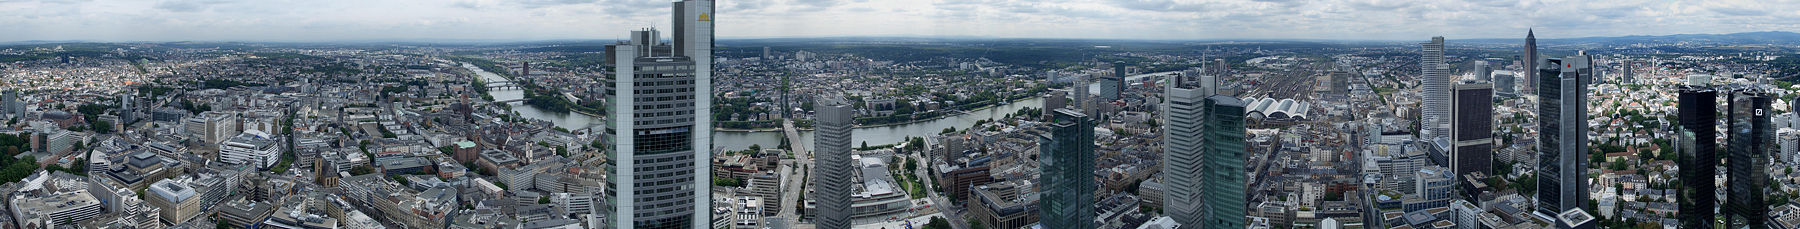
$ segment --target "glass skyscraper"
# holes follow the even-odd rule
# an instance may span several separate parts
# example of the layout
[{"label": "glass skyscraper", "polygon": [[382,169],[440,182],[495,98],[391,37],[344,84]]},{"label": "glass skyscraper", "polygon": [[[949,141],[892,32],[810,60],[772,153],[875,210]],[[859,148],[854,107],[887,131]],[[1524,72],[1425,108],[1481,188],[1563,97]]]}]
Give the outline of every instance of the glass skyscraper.
[{"label": "glass skyscraper", "polygon": [[1049,133],[1040,136],[1040,160],[1041,165],[1039,201],[1041,224],[1047,228],[1058,229],[1066,228],[1079,229],[1095,228],[1096,213],[1094,209],[1096,185],[1094,176],[1096,156],[1092,119],[1080,112],[1068,109],[1057,109],[1053,119],[1049,121]]},{"label": "glass skyscraper", "polygon": [[1580,66],[1557,59],[1547,59],[1540,63],[1538,88],[1539,130],[1537,185],[1537,214],[1544,218],[1554,218],[1567,210],[1578,208],[1587,203],[1588,195],[1585,174],[1588,149],[1587,144],[1587,115],[1586,82],[1589,78],[1580,74],[1585,65]]},{"label": "glass skyscraper", "polygon": [[1679,168],[1679,179],[1683,182],[1677,195],[1678,200],[1680,228],[1708,229],[1714,226],[1714,209],[1717,202],[1715,180],[1716,167],[1719,161],[1716,155],[1717,92],[1699,85],[1682,88],[1678,97],[1678,115],[1679,123],[1676,140]]},{"label": "glass skyscraper", "polygon": [[1206,200],[1206,222],[1187,228],[1245,228],[1247,200],[1246,162],[1248,157],[1246,150],[1245,103],[1238,98],[1222,95],[1213,95],[1203,101],[1202,108],[1205,116],[1200,127],[1203,132],[1202,149],[1207,165],[1202,169],[1204,174],[1202,193]]},{"label": "glass skyscraper", "polygon": [[1775,150],[1775,132],[1769,116],[1775,111],[1771,107],[1772,97],[1765,92],[1750,90],[1730,94],[1728,113],[1728,140],[1729,154],[1727,158],[1727,199],[1723,210],[1728,228],[1767,228],[1767,216],[1769,208],[1765,201],[1765,195],[1770,195],[1767,169],[1770,154]]}]

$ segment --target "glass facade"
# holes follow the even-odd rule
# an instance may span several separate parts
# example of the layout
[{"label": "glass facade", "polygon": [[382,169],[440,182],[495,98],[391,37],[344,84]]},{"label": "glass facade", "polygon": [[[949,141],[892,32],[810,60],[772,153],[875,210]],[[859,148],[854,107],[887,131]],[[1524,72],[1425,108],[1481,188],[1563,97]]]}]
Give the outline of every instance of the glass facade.
[{"label": "glass facade", "polygon": [[1039,201],[1041,216],[1041,225],[1051,229],[1072,228],[1096,228],[1094,221],[1096,214],[1094,210],[1096,185],[1094,177],[1096,155],[1092,119],[1077,111],[1066,109],[1058,109],[1049,124],[1050,128],[1048,135],[1040,137],[1040,159],[1041,167]]},{"label": "glass facade", "polygon": [[1728,228],[1767,228],[1767,215],[1770,209],[1765,202],[1765,197],[1769,192],[1769,178],[1766,168],[1769,162],[1770,152],[1774,150],[1774,131],[1769,115],[1775,110],[1771,109],[1771,96],[1761,92],[1739,92],[1731,94],[1729,99],[1728,128],[1729,154],[1727,158],[1727,201],[1723,210],[1726,216],[1726,223]]},{"label": "glass facade", "polygon": [[1715,181],[1716,167],[1719,161],[1716,156],[1717,94],[1714,90],[1699,88],[1682,89],[1679,98],[1678,111],[1679,127],[1676,139],[1679,167],[1679,179],[1683,182],[1678,193],[1679,216],[1680,228],[1714,228],[1714,211],[1717,199]]},{"label": "glass facade", "polygon": [[1245,116],[1245,103],[1233,96],[1215,95],[1206,99],[1203,103],[1205,118],[1202,122],[1204,155],[1208,164],[1203,170],[1205,186],[1203,195],[1206,199],[1207,222],[1191,228],[1245,228],[1247,220],[1246,171],[1247,158]]}]

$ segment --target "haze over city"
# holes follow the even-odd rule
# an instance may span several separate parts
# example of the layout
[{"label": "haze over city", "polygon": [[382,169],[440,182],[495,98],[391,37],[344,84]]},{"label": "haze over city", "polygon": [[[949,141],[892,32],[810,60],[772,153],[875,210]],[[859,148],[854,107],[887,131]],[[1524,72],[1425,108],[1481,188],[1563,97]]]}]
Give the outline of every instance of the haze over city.
[{"label": "haze over city", "polygon": [[[959,37],[1195,40],[1204,39],[1276,39],[1405,40],[1438,34],[1453,39],[1515,37],[1528,27],[1548,31],[1539,37],[1546,38],[1780,31],[1800,31],[1800,2],[1789,0],[1662,1],[1496,0],[1462,1],[1396,0],[1305,1],[1299,0],[1050,0],[747,0],[718,2],[719,10],[729,16],[719,19],[719,38],[826,37]],[[667,9],[657,0],[536,0],[514,1],[483,0],[297,1],[171,0],[0,0],[0,36],[0,41],[56,40],[114,41],[487,41],[623,39],[613,30],[650,27],[667,28]]]}]

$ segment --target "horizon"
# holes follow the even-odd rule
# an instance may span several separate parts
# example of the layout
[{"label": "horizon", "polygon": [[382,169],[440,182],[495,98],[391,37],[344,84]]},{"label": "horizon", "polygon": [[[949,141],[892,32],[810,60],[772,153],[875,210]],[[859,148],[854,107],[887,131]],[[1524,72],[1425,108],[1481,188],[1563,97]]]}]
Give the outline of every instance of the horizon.
[{"label": "horizon", "polygon": [[[1713,1],[1696,3],[1641,1],[1574,2],[1497,0],[1457,2],[1425,1],[1280,1],[1232,0],[1205,3],[1194,0],[1060,0],[1056,1],[972,0],[901,1],[897,0],[779,0],[775,1],[725,1],[718,3],[720,37],[730,39],[850,37],[967,37],[1007,39],[1238,40],[1301,40],[1412,41],[1435,36],[1485,38],[1523,37],[1524,30],[1536,28],[1544,39],[1641,35],[1718,34],[1763,31],[1800,31],[1800,17],[1782,16],[1800,11],[1800,4]],[[281,1],[165,0],[150,2],[107,0],[0,0],[0,30],[16,32],[0,35],[3,42],[73,40],[107,42],[223,41],[276,42],[454,40],[515,41],[623,39],[634,28],[667,28],[668,1],[644,0],[541,0],[517,1],[468,0],[446,1],[406,0],[368,2],[333,0],[296,2]]]},{"label": "horizon", "polygon": [[[1329,39],[1307,38],[1212,38],[1190,39],[1160,39],[1025,37],[962,36],[900,35],[874,35],[870,36],[792,36],[770,37],[721,37],[715,39],[723,41],[778,40],[836,39],[855,40],[914,39],[949,40],[1056,40],[1079,41],[1121,41],[1144,42],[1232,42],[1237,41],[1256,42],[1412,42],[1429,39],[1429,37],[1418,39]],[[441,39],[356,39],[334,40],[77,40],[26,40],[0,41],[0,45],[24,45],[78,43],[243,43],[292,44],[313,44],[317,43],[330,44],[384,44],[407,43],[498,45],[509,43],[557,42],[604,42],[625,40],[576,38],[556,39],[466,39],[445,38]],[[1728,35],[1762,33],[1775,33],[1800,34],[1800,32],[1767,30],[1724,33],[1681,33],[1654,35],[1644,34],[1634,34],[1611,36],[1554,37],[1536,36],[1540,40],[1595,39],[1639,37],[1659,37],[1701,35]],[[1525,36],[1505,37],[1456,38],[1452,36],[1436,35],[1445,37],[1445,41],[1472,40],[1477,41],[1518,39],[1522,43]]]}]

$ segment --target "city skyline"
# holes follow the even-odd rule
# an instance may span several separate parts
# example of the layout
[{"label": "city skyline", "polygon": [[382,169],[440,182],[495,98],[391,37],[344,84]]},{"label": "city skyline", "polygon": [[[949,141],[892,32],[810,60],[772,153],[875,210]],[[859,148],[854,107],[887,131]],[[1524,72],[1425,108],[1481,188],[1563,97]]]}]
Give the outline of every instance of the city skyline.
[{"label": "city skyline", "polygon": [[[1800,32],[1800,17],[1785,16],[1800,11],[1800,5],[1775,1],[1712,1],[1696,3],[1641,1],[1576,2],[1506,1],[1443,2],[1439,1],[1247,1],[1201,2],[1177,0],[1073,0],[1038,2],[1010,0],[965,1],[831,0],[721,1],[719,11],[732,16],[720,20],[720,38],[861,37],[865,36],[1189,40],[1254,39],[1405,40],[1435,35],[1457,38],[1514,38],[1517,30],[1536,29],[1560,32],[1545,35],[1545,39],[1642,35],[1705,34],[1772,31]],[[44,40],[123,41],[391,41],[420,40],[463,41],[503,41],[623,38],[607,31],[671,26],[663,21],[665,1],[590,0],[496,1],[381,1],[242,2],[209,0],[129,1],[101,0],[0,0],[0,30],[22,32],[0,35],[0,42]],[[1411,26],[1392,26],[1393,20],[1419,23]],[[1645,17],[1656,23],[1638,23]],[[1088,32],[1069,32],[1077,27]]]}]

